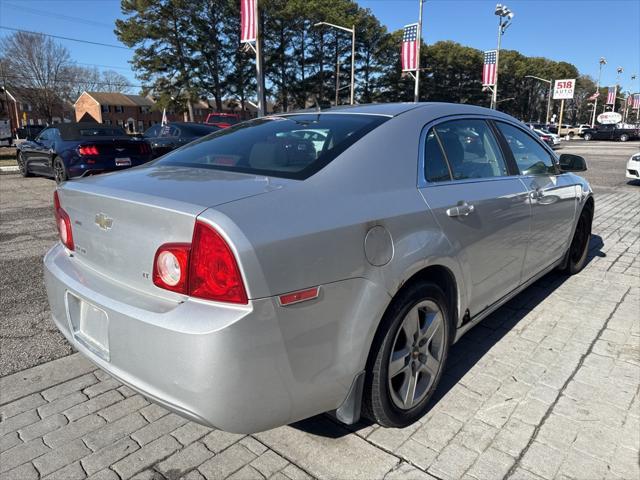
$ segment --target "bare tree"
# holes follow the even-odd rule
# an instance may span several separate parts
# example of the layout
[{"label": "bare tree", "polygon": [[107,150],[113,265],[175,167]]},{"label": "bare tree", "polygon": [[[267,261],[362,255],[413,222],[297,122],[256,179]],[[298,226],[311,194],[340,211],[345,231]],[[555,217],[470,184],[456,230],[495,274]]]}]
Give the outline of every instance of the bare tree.
[{"label": "bare tree", "polygon": [[0,55],[3,59],[6,82],[9,86],[19,91],[20,95],[31,104],[34,110],[49,121],[51,121],[55,110],[65,96],[65,87],[68,82],[68,69],[71,65],[69,51],[63,46],[43,35],[23,32],[17,32],[0,40]]},{"label": "bare tree", "polygon": [[102,72],[100,79],[100,91],[111,92],[116,92],[127,93],[131,91],[131,87],[128,79],[124,76],[119,73],[112,70],[106,70]]}]

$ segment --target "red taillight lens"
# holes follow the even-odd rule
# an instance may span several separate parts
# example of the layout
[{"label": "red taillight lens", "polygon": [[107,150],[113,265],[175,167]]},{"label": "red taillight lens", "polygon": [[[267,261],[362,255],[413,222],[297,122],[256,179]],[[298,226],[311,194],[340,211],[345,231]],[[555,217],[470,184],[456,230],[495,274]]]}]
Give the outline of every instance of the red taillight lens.
[{"label": "red taillight lens", "polygon": [[158,287],[185,294],[187,294],[188,284],[190,244],[182,243],[169,243],[161,246],[156,253],[154,261],[153,276],[153,282]]},{"label": "red taillight lens", "polygon": [[99,155],[99,152],[96,145],[86,145],[84,146],[80,146],[78,149],[78,153],[83,156],[92,156]]},{"label": "red taillight lens", "polygon": [[73,251],[75,247],[74,244],[70,217],[62,208],[60,204],[58,193],[56,190],[54,193],[54,213],[56,221],[56,224],[61,242],[70,250]]},{"label": "red taillight lens", "polygon": [[247,295],[239,268],[234,255],[227,243],[215,229],[207,224],[198,221],[195,226],[193,238],[189,272],[189,294],[195,297],[224,302],[243,304],[248,302]]},{"label": "red taillight lens", "polygon": [[235,257],[229,246],[222,236],[212,227],[205,223],[197,221],[195,226],[192,244],[174,243],[162,245],[157,251],[154,259],[153,274],[153,283],[158,287],[199,298],[229,303],[246,304],[248,300],[243,280]]},{"label": "red taillight lens", "polygon": [[151,153],[151,148],[149,144],[145,142],[144,142],[140,144],[140,153],[143,154],[147,154]]}]

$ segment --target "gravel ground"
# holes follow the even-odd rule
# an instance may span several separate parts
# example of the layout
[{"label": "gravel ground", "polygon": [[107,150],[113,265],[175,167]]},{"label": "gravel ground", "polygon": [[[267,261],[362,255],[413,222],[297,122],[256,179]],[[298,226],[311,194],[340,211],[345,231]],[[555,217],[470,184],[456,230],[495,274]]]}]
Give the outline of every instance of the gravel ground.
[{"label": "gravel ground", "polygon": [[[16,174],[0,175],[0,377],[70,354],[72,350],[50,320],[43,282],[42,257],[57,238],[51,205],[55,184],[52,180],[40,178],[23,178]],[[586,158],[589,170],[584,174],[597,191],[628,190],[639,191],[640,183],[626,179],[624,175],[626,162],[630,156],[640,150],[640,142],[588,142],[577,140],[566,143],[558,152],[582,155]]]}]

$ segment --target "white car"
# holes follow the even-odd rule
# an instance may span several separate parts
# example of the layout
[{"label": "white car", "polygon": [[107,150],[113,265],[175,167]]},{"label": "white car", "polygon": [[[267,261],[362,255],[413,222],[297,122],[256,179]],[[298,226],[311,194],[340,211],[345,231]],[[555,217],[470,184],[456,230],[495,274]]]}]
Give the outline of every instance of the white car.
[{"label": "white car", "polygon": [[626,177],[632,179],[636,179],[636,180],[640,179],[640,153],[636,153],[629,159],[626,168]]},{"label": "white car", "polygon": [[544,135],[552,138],[553,144],[554,146],[559,145],[561,141],[561,137],[559,135],[552,133],[547,130],[541,129],[537,129],[533,128],[534,132],[540,135]]}]

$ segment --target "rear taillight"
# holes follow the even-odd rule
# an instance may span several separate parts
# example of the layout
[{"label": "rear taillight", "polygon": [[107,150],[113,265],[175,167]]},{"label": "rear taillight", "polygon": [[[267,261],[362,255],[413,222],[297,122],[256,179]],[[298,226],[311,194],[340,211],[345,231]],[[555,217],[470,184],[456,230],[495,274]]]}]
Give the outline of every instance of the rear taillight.
[{"label": "rear taillight", "polygon": [[156,286],[166,289],[186,294],[188,286],[189,260],[190,244],[180,243],[172,243],[161,246],[156,253],[154,261],[153,277],[153,281]]},{"label": "rear taillight", "polygon": [[67,249],[73,251],[75,247],[74,244],[70,217],[63,209],[60,204],[58,193],[56,190],[54,193],[54,213],[57,227],[60,239]]},{"label": "rear taillight", "polygon": [[146,154],[150,154],[151,152],[151,148],[149,144],[145,142],[144,142],[139,145],[140,153],[144,155]]},{"label": "rear taillight", "polygon": [[154,261],[153,276],[153,281],[156,286],[202,299],[245,305],[248,301],[245,286],[235,257],[229,246],[222,236],[212,227],[205,223],[197,221],[195,226],[192,244],[166,244],[161,246],[156,253]]},{"label": "rear taillight", "polygon": [[99,155],[99,152],[97,146],[93,145],[83,145],[85,146],[80,146],[78,149],[78,153],[82,156],[92,156]]}]

